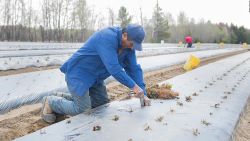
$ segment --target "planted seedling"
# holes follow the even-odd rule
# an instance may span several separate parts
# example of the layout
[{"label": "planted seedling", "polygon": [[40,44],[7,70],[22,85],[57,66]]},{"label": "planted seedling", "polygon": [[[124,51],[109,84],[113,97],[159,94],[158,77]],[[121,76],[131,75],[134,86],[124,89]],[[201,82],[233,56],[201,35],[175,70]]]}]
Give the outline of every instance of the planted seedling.
[{"label": "planted seedling", "polygon": [[182,106],[183,106],[183,103],[178,101],[177,104],[177,105]]},{"label": "planted seedling", "polygon": [[166,126],[167,126],[167,122],[166,122],[164,123],[162,124]]},{"label": "planted seedling", "polygon": [[193,129],[193,135],[198,136],[200,133],[197,128],[195,129]]},{"label": "planted seedling", "polygon": [[145,124],[144,132],[145,131],[147,131],[152,130],[150,126],[147,124]]},{"label": "planted seedling", "polygon": [[66,123],[66,124],[70,124],[71,122],[71,120],[67,120]]},{"label": "planted seedling", "polygon": [[192,101],[192,97],[190,96],[186,96],[186,102],[191,102]]},{"label": "planted seedling", "polygon": [[101,130],[101,126],[97,125],[93,127],[93,131],[100,131]]},{"label": "planted seedling", "polygon": [[160,116],[155,119],[157,122],[162,122],[162,121],[164,118],[164,116]]},{"label": "planted seedling", "polygon": [[191,95],[193,96],[198,96],[200,94],[197,94],[196,92]]},{"label": "planted seedling", "polygon": [[133,111],[132,107],[129,107],[128,112],[130,113],[134,112]]},{"label": "planted seedling", "polygon": [[211,113],[210,111],[209,115],[213,115],[212,111]]},{"label": "planted seedling", "polygon": [[113,115],[115,116],[111,119],[114,121],[118,121],[119,120],[119,116],[117,115]]},{"label": "planted seedling", "polygon": [[175,112],[175,110],[171,108],[170,107],[170,111],[171,113]]},{"label": "planted seedling", "polygon": [[218,103],[217,103],[213,106],[210,107],[219,108],[220,104]]},{"label": "planted seedling", "polygon": [[43,135],[41,134],[46,134],[46,130],[44,129],[40,129],[40,134]]},{"label": "planted seedling", "polygon": [[231,92],[223,92],[226,94],[231,94]]},{"label": "planted seedling", "polygon": [[207,126],[210,125],[212,124],[206,121],[207,120],[202,120],[201,123]]},{"label": "planted seedling", "polygon": [[133,141],[131,137],[128,141]]},{"label": "planted seedling", "polygon": [[227,99],[227,96],[224,96],[221,98],[226,99]]}]

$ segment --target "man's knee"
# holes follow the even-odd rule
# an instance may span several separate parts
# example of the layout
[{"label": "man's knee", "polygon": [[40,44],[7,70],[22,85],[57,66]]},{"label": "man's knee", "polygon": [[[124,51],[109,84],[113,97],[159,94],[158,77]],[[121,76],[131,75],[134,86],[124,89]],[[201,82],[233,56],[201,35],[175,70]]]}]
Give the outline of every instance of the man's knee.
[{"label": "man's knee", "polygon": [[48,96],[46,97],[48,101],[49,105],[52,109],[56,106],[58,105],[59,100],[61,100],[61,97],[56,96],[52,95],[50,96]]},{"label": "man's knee", "polygon": [[91,109],[91,106],[90,105],[86,106],[80,106],[76,104],[74,104],[74,111],[75,111],[73,115],[73,116],[76,115],[80,114],[81,113],[85,112],[90,109]]},{"label": "man's knee", "polygon": [[108,98],[104,98],[101,100],[92,99],[91,103],[92,103],[91,107],[94,108],[95,108],[102,105],[109,103],[109,99]]},{"label": "man's knee", "polygon": [[83,95],[85,96],[80,96],[74,95],[73,105],[75,113],[75,114],[79,114],[85,112],[87,110],[91,109],[91,104],[90,99],[88,94]]}]

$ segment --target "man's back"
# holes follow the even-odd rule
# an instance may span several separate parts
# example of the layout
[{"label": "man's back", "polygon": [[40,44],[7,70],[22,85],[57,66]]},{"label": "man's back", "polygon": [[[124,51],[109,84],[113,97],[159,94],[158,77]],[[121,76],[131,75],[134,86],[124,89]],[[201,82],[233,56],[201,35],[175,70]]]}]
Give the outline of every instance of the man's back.
[{"label": "man's back", "polygon": [[[121,70],[121,68],[118,57],[118,50],[121,46],[121,35],[122,35],[120,27],[110,27],[112,28],[107,28],[93,34],[79,50],[70,57],[70,59],[65,62],[60,69],[65,74],[67,82],[68,83],[74,84],[74,88],[71,90],[80,95],[84,93],[93,85],[96,83],[102,82],[105,79],[110,76],[113,71],[115,73]],[[106,60],[115,60],[113,61],[104,61]]]},{"label": "man's back", "polygon": [[[120,46],[119,39],[121,35],[121,29],[118,27],[109,27],[111,28],[106,28],[93,34],[79,50],[71,56],[69,60],[66,61],[60,69],[65,74],[72,69],[75,64],[80,60],[87,57],[83,57],[86,56],[93,56],[92,59],[95,59],[92,61],[90,60],[88,61],[93,67],[99,65],[97,60],[100,58],[98,53],[97,50],[98,47],[105,47],[109,44],[111,43],[114,45],[112,45],[113,47],[118,49],[118,46]],[[87,66],[90,67],[92,66]],[[101,46],[100,44],[101,42]],[[112,57],[111,55],[110,57]]]}]

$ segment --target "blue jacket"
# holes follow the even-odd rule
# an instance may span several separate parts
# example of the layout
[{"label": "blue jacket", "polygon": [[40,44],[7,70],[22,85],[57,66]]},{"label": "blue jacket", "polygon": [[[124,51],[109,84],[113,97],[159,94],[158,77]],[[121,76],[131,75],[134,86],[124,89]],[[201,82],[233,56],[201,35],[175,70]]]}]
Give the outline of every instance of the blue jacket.
[{"label": "blue jacket", "polygon": [[143,73],[141,68],[139,64],[137,64],[135,50],[133,49],[123,49],[122,53],[118,54],[118,49],[121,48],[121,43],[122,33],[121,28],[117,27],[110,27],[97,32],[92,35],[81,48],[70,57],[60,68],[61,72],[65,73],[65,78],[68,85],[69,91],[74,93],[80,96],[84,95],[89,89],[91,86],[104,82],[102,81],[111,75],[117,80],[124,85],[131,89],[137,84],[139,86],[144,90],[144,93],[146,96],[145,85],[143,78]]}]

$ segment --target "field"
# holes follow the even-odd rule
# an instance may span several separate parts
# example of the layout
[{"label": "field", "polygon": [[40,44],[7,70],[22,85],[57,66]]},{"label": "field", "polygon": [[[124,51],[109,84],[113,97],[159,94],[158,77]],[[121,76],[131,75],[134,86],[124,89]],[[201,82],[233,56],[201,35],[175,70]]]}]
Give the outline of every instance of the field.
[{"label": "field", "polygon": [[[223,47],[217,44],[204,44],[190,48],[179,47],[175,44],[144,44],[144,50],[137,54],[138,62],[142,67],[146,83],[148,87],[157,84],[169,83],[173,86],[173,90],[179,93],[178,99],[164,100],[152,100],[152,106],[146,108],[140,108],[137,99],[126,100],[118,101],[131,91],[110,77],[106,81],[109,97],[112,101],[111,103],[92,110],[90,113],[81,114],[74,117],[63,117],[59,119],[57,124],[50,125],[42,121],[40,117],[41,99],[45,96],[61,92],[68,92],[64,79],[64,75],[59,71],[58,67],[72,55],[82,44],[56,43],[0,43],[0,73],[1,93],[0,108],[1,112],[0,119],[0,140],[30,140],[34,139],[39,140],[53,139],[58,140],[90,140],[103,138],[107,140],[118,140],[122,135],[122,140],[161,140],[165,138],[176,140],[208,140],[234,139],[238,141],[249,139],[249,116],[249,108],[246,108],[246,114],[240,118],[248,102],[249,92],[247,89],[250,84],[250,72],[249,68],[250,64],[250,55],[247,49],[241,47],[241,45],[225,44]],[[200,66],[192,71],[186,72],[182,67],[191,54],[200,58],[201,62]],[[97,125],[102,127],[100,132],[93,132],[92,128]],[[117,123],[111,120],[116,115],[119,117]],[[132,136],[132,131],[127,130],[134,128]],[[133,112],[129,113],[132,106]],[[247,131],[242,134],[242,130]],[[240,119],[239,126],[237,126]]]}]

